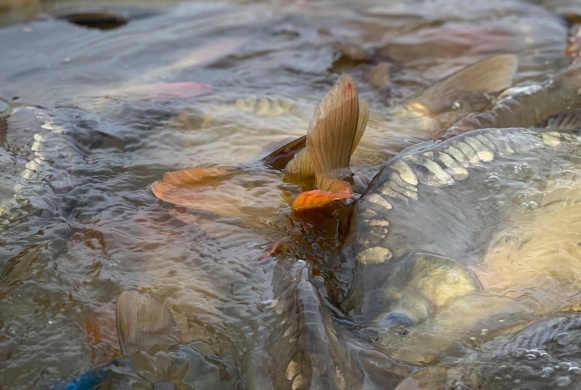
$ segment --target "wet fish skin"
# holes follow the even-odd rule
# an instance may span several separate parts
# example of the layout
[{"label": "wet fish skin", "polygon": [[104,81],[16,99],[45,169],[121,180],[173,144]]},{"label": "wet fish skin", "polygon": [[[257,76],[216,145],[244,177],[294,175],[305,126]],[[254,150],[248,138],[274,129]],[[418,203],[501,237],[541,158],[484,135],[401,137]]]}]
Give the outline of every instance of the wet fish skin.
[{"label": "wet fish skin", "polygon": [[[347,312],[353,314],[355,321],[368,324],[380,324],[382,316],[397,308],[397,294],[388,281],[393,281],[391,275],[397,275],[397,270],[413,248],[413,253],[423,252],[435,255],[450,257],[468,268],[479,261],[479,248],[486,248],[492,233],[489,227],[505,213],[510,212],[509,208],[490,209],[486,208],[480,210],[473,207],[476,199],[488,196],[479,192],[487,176],[486,172],[473,170],[475,166],[482,166],[490,160],[504,161],[510,164],[516,157],[535,156],[539,169],[550,170],[551,156],[555,153],[574,153],[574,145],[581,142],[579,134],[541,129],[485,129],[471,132],[434,146],[420,146],[403,153],[386,164],[360,199],[353,220],[344,257],[353,257],[356,262],[354,271],[355,279],[341,307]],[[446,153],[458,163],[451,167],[440,161],[430,159],[436,152]],[[452,173],[460,164],[466,165],[469,175],[458,180],[453,178]],[[446,205],[438,202],[442,190],[453,185],[454,192],[448,191]],[[403,173],[410,181],[398,180],[400,187],[394,187],[392,175]],[[431,219],[419,224],[414,217],[429,214]],[[460,288],[455,296],[462,296],[468,292]],[[451,300],[455,293],[453,289],[447,293]],[[402,182],[409,191],[403,192]],[[416,313],[419,319],[426,314]],[[413,210],[412,218],[406,210]],[[410,158],[423,155],[424,159]],[[418,194],[419,201],[415,200],[414,193]],[[496,147],[504,143],[509,147]]]},{"label": "wet fish skin", "polygon": [[540,86],[527,88],[523,90],[514,92],[502,99],[489,111],[481,113],[472,114],[460,120],[444,132],[438,135],[448,138],[476,129],[492,128],[528,127],[538,124],[548,117],[578,108],[581,103],[581,64],[575,64],[560,72]]},{"label": "wet fish skin", "polygon": [[338,324],[327,297],[321,295],[325,290],[318,279],[312,275],[307,262],[290,258],[280,258],[274,276],[276,282],[274,294],[276,298],[269,307],[270,314],[264,326],[270,330],[262,339],[263,350],[269,355],[268,364],[261,368],[261,372],[253,373],[254,381],[248,385],[252,388],[297,389],[354,389],[358,388],[381,389],[393,387],[404,376],[410,372],[410,368],[396,362],[383,354],[372,351],[370,346],[364,347],[359,339],[356,343],[349,331]]},{"label": "wet fish skin", "polygon": [[[555,313],[547,318],[534,320],[522,329],[511,335],[498,336],[485,343],[477,350],[459,359],[453,364],[435,366],[411,374],[398,385],[397,390],[412,388],[406,386],[410,385],[414,376],[421,376],[421,380],[427,384],[436,380],[442,385],[436,388],[454,389],[458,386],[466,386],[483,389],[512,387],[517,384],[527,388],[556,388],[565,385],[577,387],[580,383],[578,375],[581,358],[579,351],[581,344],[581,317],[576,313],[565,316]],[[416,387],[432,389],[433,387]],[[559,377],[562,382],[558,385]]]}]

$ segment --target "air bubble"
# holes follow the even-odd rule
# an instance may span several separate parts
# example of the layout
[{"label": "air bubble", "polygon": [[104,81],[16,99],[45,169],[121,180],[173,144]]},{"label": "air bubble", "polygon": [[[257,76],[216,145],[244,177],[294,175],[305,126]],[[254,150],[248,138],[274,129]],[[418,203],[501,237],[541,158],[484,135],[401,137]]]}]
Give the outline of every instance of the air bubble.
[{"label": "air bubble", "polygon": [[557,378],[556,381],[557,386],[562,387],[567,386],[572,383],[570,377],[566,376],[561,376]]},{"label": "air bubble", "polygon": [[500,181],[500,177],[494,174],[491,174],[486,181],[489,183],[498,183],[496,182]]},{"label": "air bubble", "polygon": [[453,284],[458,282],[460,279],[458,275],[454,273],[449,273],[446,278],[446,282],[449,284]]},{"label": "air bubble", "polygon": [[556,367],[557,369],[566,370],[567,370],[572,367],[572,364],[569,362],[560,362]]},{"label": "air bubble", "polygon": [[505,242],[508,244],[515,246],[517,246],[520,242],[519,238],[515,236],[508,236],[506,237],[505,238]]},{"label": "air bubble", "polygon": [[528,352],[525,348],[517,348],[512,352],[513,357],[517,358],[521,358],[525,356]]},{"label": "air bubble", "polygon": [[542,368],[540,375],[538,375],[542,378],[548,378],[554,371],[555,370],[551,367],[549,366]]},{"label": "air bubble", "polygon": [[565,333],[560,333],[555,336],[555,342],[560,345],[563,346],[565,346],[569,344],[571,340],[571,336],[569,333],[563,332]]}]

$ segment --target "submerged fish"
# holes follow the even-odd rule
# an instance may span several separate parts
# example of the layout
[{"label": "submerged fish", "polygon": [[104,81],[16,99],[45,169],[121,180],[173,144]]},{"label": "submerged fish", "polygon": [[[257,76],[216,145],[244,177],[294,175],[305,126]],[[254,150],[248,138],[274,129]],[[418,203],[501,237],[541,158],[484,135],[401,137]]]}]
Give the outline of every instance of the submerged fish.
[{"label": "submerged fish", "polygon": [[68,383],[53,386],[53,390],[76,390],[146,388],[160,390],[203,388],[206,389],[226,389],[233,388],[225,363],[220,358],[204,355],[191,345],[180,343],[180,332],[169,309],[154,297],[131,290],[123,292],[118,299],[116,309],[116,324],[119,341],[123,355],[105,366],[91,369]]}]

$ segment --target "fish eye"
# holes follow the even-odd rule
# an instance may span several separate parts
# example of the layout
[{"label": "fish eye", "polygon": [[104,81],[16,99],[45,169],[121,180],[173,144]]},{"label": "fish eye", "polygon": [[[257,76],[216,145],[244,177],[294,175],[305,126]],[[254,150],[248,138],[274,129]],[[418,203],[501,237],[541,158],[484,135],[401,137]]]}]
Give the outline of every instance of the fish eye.
[{"label": "fish eye", "polygon": [[408,316],[402,313],[398,312],[390,312],[383,317],[382,324],[385,328],[406,327],[410,327],[414,325],[414,321]]}]

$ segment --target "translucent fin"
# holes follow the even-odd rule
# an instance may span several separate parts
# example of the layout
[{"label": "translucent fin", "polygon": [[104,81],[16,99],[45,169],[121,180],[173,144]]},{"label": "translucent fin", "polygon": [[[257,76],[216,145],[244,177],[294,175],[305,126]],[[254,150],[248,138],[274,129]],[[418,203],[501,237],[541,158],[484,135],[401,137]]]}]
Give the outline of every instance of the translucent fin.
[{"label": "translucent fin", "polygon": [[327,175],[320,175],[317,179],[317,183],[320,190],[330,192],[341,194],[348,194],[353,195],[351,187],[349,183],[343,180]]},{"label": "translucent fin", "polygon": [[430,368],[425,368],[415,371],[407,376],[396,386],[395,390],[440,390],[446,388],[447,380],[447,369],[443,367],[428,367]]},{"label": "translucent fin", "polygon": [[179,331],[176,326],[172,315],[168,308],[157,299],[149,295],[143,294],[133,290],[121,292],[117,302],[116,313],[116,323],[119,342],[121,349],[124,354],[130,354],[141,351],[153,353],[159,350],[164,350],[179,344],[180,338]]},{"label": "translucent fin", "polygon": [[291,208],[295,211],[298,211],[326,206],[333,202],[337,200],[344,199],[348,199],[353,197],[353,193],[352,193],[349,188],[349,192],[331,192],[319,190],[314,190],[301,193],[294,201]]},{"label": "translucent fin", "polygon": [[541,128],[559,129],[566,130],[572,130],[581,129],[581,111],[573,111],[571,112],[567,112],[561,113],[551,116],[539,124],[540,129]]},{"label": "translucent fin", "polygon": [[262,163],[269,168],[279,170],[288,169],[288,165],[301,153],[308,154],[306,150],[306,136],[304,136],[286,143],[267,155],[261,159]]},{"label": "translucent fin", "polygon": [[157,198],[166,202],[186,208],[214,213],[220,216],[228,218],[233,217],[241,217],[244,213],[242,209],[246,203],[253,201],[236,182],[228,183],[218,191],[210,190],[206,191],[202,188],[196,188],[196,186],[176,186],[160,181],[152,183],[152,191]]},{"label": "translucent fin", "polygon": [[369,106],[367,102],[362,99],[359,99],[359,111],[358,118],[357,127],[353,143],[353,147],[352,148],[351,153],[352,155],[359,143],[362,138],[366,128],[369,117]]},{"label": "translucent fin", "polygon": [[165,173],[163,176],[163,182],[176,186],[180,186],[194,184],[199,184],[210,179],[222,178],[233,171],[225,168],[210,168],[196,167]]},{"label": "translucent fin", "polygon": [[[315,174],[313,163],[308,150],[305,148],[296,153],[293,159],[289,161],[285,168],[285,180],[292,181],[299,181],[306,180],[316,175]],[[360,141],[365,131],[369,115],[369,105],[363,100],[359,98],[359,109],[358,122],[352,147],[351,154],[353,153]],[[323,188],[319,186],[320,189],[327,190]]]},{"label": "translucent fin", "polygon": [[306,144],[313,162],[314,170],[317,175],[329,173],[337,169],[349,167],[351,153],[354,148],[359,119],[359,101],[354,83],[351,77],[344,74],[323,98],[316,110],[308,130]]},{"label": "translucent fin", "polygon": [[285,180],[290,181],[299,181],[306,180],[313,177],[315,174],[314,167],[308,149],[304,148],[297,153],[296,154],[293,159],[289,161],[285,168]]},{"label": "translucent fin", "polygon": [[[240,213],[237,201],[231,202],[228,194],[217,195],[210,191],[205,191],[208,185],[215,186],[220,184],[238,170],[238,168],[191,168],[187,169],[165,173],[163,177],[163,181],[156,181],[151,185],[151,189],[154,195],[160,200],[184,207],[209,211],[228,216],[237,215]],[[219,202],[220,197],[222,198],[222,202]]]},{"label": "translucent fin", "polygon": [[434,116],[452,109],[455,101],[468,101],[474,99],[483,98],[485,94],[500,91],[509,87],[516,72],[518,64],[517,56],[507,54],[488,58],[466,67],[448,76],[409,98],[404,103],[405,107],[429,116]]}]

